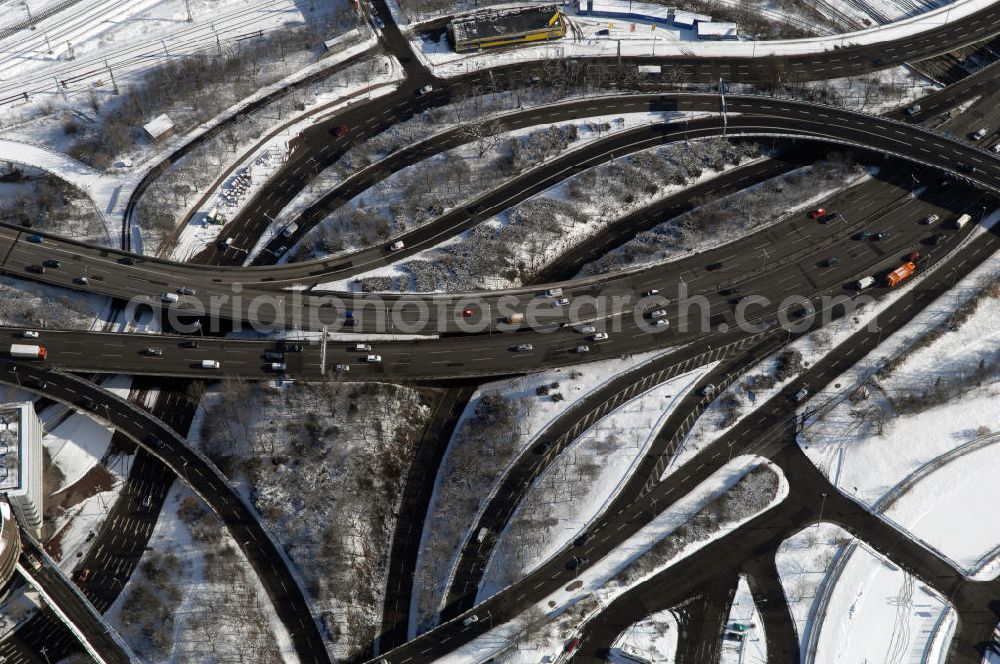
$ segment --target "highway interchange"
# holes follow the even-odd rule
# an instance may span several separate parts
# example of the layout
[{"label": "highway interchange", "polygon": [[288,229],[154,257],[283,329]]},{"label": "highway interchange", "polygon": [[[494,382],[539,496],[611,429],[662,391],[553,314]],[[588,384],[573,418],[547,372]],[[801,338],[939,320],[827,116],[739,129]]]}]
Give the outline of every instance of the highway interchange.
[{"label": "highway interchange", "polygon": [[[196,290],[198,299],[232,294],[237,283],[243,300],[219,307],[219,319],[231,324],[253,319],[253,298],[268,298],[278,312],[261,310],[262,322],[275,328],[337,329],[337,337],[305,339],[301,353],[285,353],[288,378],[320,380],[338,364],[350,365],[349,379],[435,380],[507,375],[666,347],[683,348],[665,363],[730,358],[711,378],[718,385],[785,335],[770,322],[801,308],[802,302],[778,304],[785,295],[853,295],[848,284],[865,274],[883,274],[916,248],[922,253],[920,269],[940,264],[936,272],[879,318],[888,334],[998,247],[992,234],[954,254],[964,233],[944,226],[932,230],[918,222],[933,212],[949,220],[966,211],[981,220],[1000,191],[1000,160],[978,146],[910,124],[921,117],[874,117],[797,101],[726,95],[727,122],[712,118],[654,125],[618,134],[561,157],[410,233],[405,252],[389,256],[381,246],[322,261],[242,268],[240,252],[209,249],[192,264],[179,264],[47,236],[35,243],[22,228],[0,226],[1,269],[8,274],[113,297],[121,303],[143,297],[155,306],[162,294],[184,287]],[[830,199],[844,219],[824,226],[800,214],[718,249],[660,266],[497,293],[404,297],[321,293],[317,286],[414,253],[611,156],[669,142],[723,134],[734,136],[771,136],[852,146],[886,173]],[[319,629],[277,545],[225,478],[184,441],[185,417],[170,424],[72,373],[126,373],[170,378],[275,377],[262,353],[278,350],[275,339],[224,339],[203,328],[185,336],[42,331],[42,341],[51,353],[46,364],[3,361],[0,378],[112,423],[119,432],[156,459],[153,465],[188,483],[221,516],[260,575],[303,661],[329,661]],[[788,437],[795,409],[786,396],[805,383],[816,391],[878,342],[867,330],[810,370],[726,437],[702,452],[691,476],[648,484],[653,466],[671,453],[680,422],[670,422],[661,433],[659,458],[650,457],[600,523],[601,532],[616,526],[616,535],[598,535],[586,554],[597,559],[716,469],[722,448],[767,455],[785,469],[795,491],[814,496],[827,485]],[[816,505],[805,494],[705,549],[696,559],[671,568],[618,601],[589,625],[581,658],[602,659],[621,626],[694,595],[707,598],[701,611],[705,635],[714,633],[729,586],[712,575],[758,565],[782,539],[817,516],[801,505]],[[347,144],[330,136],[329,125],[343,121],[372,135],[426,107],[445,104],[465,86],[482,83],[483,73],[441,82],[415,62],[383,3],[377,3],[386,42],[409,74],[399,92],[345,112],[309,131],[305,147],[229,228],[253,236],[316,172],[300,166],[310,158],[333,164]],[[996,8],[966,20],[878,49],[850,46],[827,54],[783,60],[690,62],[656,59],[682,68],[700,80],[761,78],[779,71],[817,78],[867,70],[932,55],[997,33]],[[843,525],[953,600],[962,618],[953,650],[955,661],[970,661],[997,621],[989,605],[997,595],[995,584],[962,582],[961,574],[829,489],[838,498],[827,519]],[[720,97],[712,94],[655,94],[566,103],[509,114],[504,127],[521,127],[608,112],[692,110],[719,113]],[[452,620],[408,643],[398,629],[379,646],[388,662],[432,661],[485,630],[487,625]],[[489,612],[493,624],[512,617],[566,583],[565,552],[474,610]],[[456,145],[460,135],[446,133],[401,152],[332,194],[302,222],[306,228],[333,207],[415,160]],[[708,301],[707,330],[675,302],[665,303],[671,324],[666,332],[650,333],[644,312],[655,302],[641,295],[653,287],[665,292],[682,282]],[[430,338],[372,342],[383,361],[368,363],[349,336],[359,332],[400,332],[414,325],[418,303],[439,305],[446,313],[415,331]],[[557,457],[559,445],[544,457],[528,459],[511,474],[511,491],[496,503],[495,527],[505,523],[528,482]],[[467,615],[488,549],[468,556],[467,569],[452,588],[446,619]],[[772,601],[766,627],[777,661],[798,661],[797,642],[788,636],[787,616]],[[941,92],[922,112],[928,115],[996,82],[997,66]],[[734,285],[770,300],[749,316],[762,327],[750,333],[735,327],[733,295],[719,292]],[[605,313],[557,307],[542,292],[560,285],[571,302],[591,297],[628,297],[632,300]],[[545,433],[566,444],[589,418],[616,403],[595,396],[593,408]],[[543,329],[511,329],[501,318],[526,309],[537,302]],[[585,357],[576,351],[585,322],[610,331]],[[495,68],[489,85],[504,86],[526,81],[526,66]],[[668,376],[663,366],[615,385],[624,393]],[[861,229],[888,231],[886,242],[855,239]],[[684,419],[705,400],[692,394],[677,419]],[[54,258],[62,264],[39,275],[26,269]],[[413,90],[433,79],[435,93],[415,99]],[[204,358],[222,363],[217,374],[198,366]],[[343,325],[347,307],[359,313],[353,327]],[[910,179],[919,172],[921,195],[912,197]],[[691,639],[693,662],[707,640]],[[833,254],[842,260],[830,269],[820,265]],[[682,208],[694,198],[679,195],[671,203]],[[345,304],[321,306],[322,298],[335,296]],[[530,353],[512,351],[520,343],[534,344]],[[164,479],[146,490],[164,495]],[[470,336],[461,327],[467,322],[480,327]],[[143,353],[149,347],[163,348],[162,357]],[[936,232],[944,232],[944,242],[928,242]],[[13,343],[22,330],[5,330]]]}]

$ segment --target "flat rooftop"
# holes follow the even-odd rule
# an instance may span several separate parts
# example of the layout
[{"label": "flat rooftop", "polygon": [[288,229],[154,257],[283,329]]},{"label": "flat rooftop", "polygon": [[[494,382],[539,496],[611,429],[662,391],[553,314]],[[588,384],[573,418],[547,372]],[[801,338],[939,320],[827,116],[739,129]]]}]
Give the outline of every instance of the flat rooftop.
[{"label": "flat rooftop", "polygon": [[456,40],[471,41],[527,32],[546,28],[550,20],[559,11],[555,4],[542,6],[484,11],[471,16],[454,19],[451,24]]}]

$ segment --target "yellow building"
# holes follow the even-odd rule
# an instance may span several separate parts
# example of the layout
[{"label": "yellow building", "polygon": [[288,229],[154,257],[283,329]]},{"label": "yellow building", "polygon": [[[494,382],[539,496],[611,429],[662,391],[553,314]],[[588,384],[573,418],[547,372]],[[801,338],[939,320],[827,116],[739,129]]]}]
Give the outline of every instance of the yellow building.
[{"label": "yellow building", "polygon": [[528,44],[562,38],[566,33],[566,21],[556,5],[485,11],[470,16],[457,18],[450,22],[448,28],[449,38],[456,52],[464,52],[515,45]]}]

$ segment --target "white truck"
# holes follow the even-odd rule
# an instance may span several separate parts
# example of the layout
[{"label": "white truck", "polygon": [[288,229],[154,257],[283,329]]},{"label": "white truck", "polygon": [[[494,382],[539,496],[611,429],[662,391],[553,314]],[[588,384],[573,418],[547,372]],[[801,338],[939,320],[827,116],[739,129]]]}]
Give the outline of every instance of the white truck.
[{"label": "white truck", "polygon": [[37,345],[19,344],[11,344],[9,352],[10,356],[17,359],[32,359],[45,360],[47,356],[47,352],[45,347]]},{"label": "white truck", "polygon": [[298,229],[298,225],[294,222],[290,222],[281,230],[281,236],[287,238],[291,237]]}]

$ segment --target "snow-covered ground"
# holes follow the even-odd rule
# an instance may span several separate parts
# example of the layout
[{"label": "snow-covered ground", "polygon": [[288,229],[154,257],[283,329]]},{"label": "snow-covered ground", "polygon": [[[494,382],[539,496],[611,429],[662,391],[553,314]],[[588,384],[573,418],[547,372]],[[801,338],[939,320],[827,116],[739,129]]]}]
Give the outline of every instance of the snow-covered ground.
[{"label": "snow-covered ground", "polygon": [[[714,473],[687,495],[662,511],[649,523],[603,558],[583,567],[573,583],[551,594],[516,619],[498,626],[438,660],[443,664],[454,664],[488,660],[491,654],[516,647],[516,654],[505,653],[505,662],[523,662],[556,661],[566,642],[603,606],[636,585],[649,579],[679,560],[693,554],[706,545],[777,504],[787,496],[788,486],[779,469],[759,457],[743,456],[734,459]],[[680,535],[680,530],[704,509],[708,509],[751,472],[765,467],[776,475],[777,484],[763,509],[746,510],[735,519],[721,519],[701,537]],[[656,549],[665,545],[664,553]]]},{"label": "snow-covered ground", "polygon": [[838,526],[824,522],[806,527],[781,543],[776,553],[775,562],[798,637],[803,651],[809,638],[816,635],[817,625],[824,620],[821,614],[817,620],[817,614],[823,613],[829,589],[836,584],[841,565],[846,559],[847,550],[857,545],[852,535]]},{"label": "snow-covered ground", "polygon": [[300,574],[303,588],[330,635],[329,649],[344,659],[364,649],[378,635],[388,556],[399,501],[417,440],[430,412],[428,393],[407,387],[378,383],[286,383],[261,385],[229,384],[205,392],[188,438],[213,460],[257,510]]},{"label": "snow-covered ground", "polygon": [[64,477],[64,485],[54,489],[60,490],[75,483],[96,465],[106,452],[114,430],[87,416],[74,414],[51,431],[47,431],[43,438],[43,446],[48,450],[50,461],[60,468]]},{"label": "snow-covered ground", "polygon": [[852,550],[842,568],[829,597],[815,650],[810,661],[832,664],[882,661],[918,664],[943,664],[958,616],[945,599],[871,549],[862,544]]},{"label": "snow-covered ground", "polygon": [[[836,379],[836,383],[851,386],[850,398],[840,401],[824,418],[812,422],[798,440],[804,451],[839,490],[947,556],[970,575],[995,577],[1000,525],[990,516],[989,507],[997,499],[995,483],[982,475],[995,465],[1000,451],[996,425],[1000,420],[1000,383],[997,378],[1000,308],[997,286],[1000,275],[1000,256],[995,255],[933,304],[913,318],[901,331],[885,340],[865,360]],[[956,324],[948,317],[969,301],[979,305],[965,305],[966,319]],[[932,341],[922,344],[919,339],[930,332]],[[865,378],[891,361],[876,377]],[[956,527],[965,534],[954,537]],[[852,387],[867,382],[862,390]]]},{"label": "snow-covered ground", "polygon": [[1,276],[0,281],[0,324],[11,326],[45,329],[50,328],[85,330],[99,328],[110,310],[110,299],[99,295],[79,293],[62,288],[15,277]]},{"label": "snow-covered ground", "polygon": [[731,638],[724,638],[721,650],[720,664],[767,664],[767,645],[762,622],[748,583],[745,577],[741,574],[728,618],[726,635]]},{"label": "snow-covered ground", "polygon": [[[586,170],[563,181],[461,234],[397,263],[357,275],[367,284],[383,281],[389,284],[399,283],[401,290],[446,291],[505,288],[517,286],[530,279],[572,247],[598,234],[610,224],[624,216],[695,184],[706,181],[741,164],[749,163],[759,155],[756,144],[735,144],[722,139],[706,139],[657,147],[621,157]],[[321,288],[342,289],[351,286],[351,279],[321,284]]]},{"label": "snow-covered ground", "polygon": [[[557,369],[486,384],[475,392],[456,424],[437,477],[423,528],[410,613],[410,633],[416,635],[419,624],[425,626],[434,624],[461,549],[483,510],[510,466],[526,450],[530,449],[541,432],[560,416],[575,407],[583,398],[619,375],[664,355],[660,350],[619,359],[599,361],[571,369]],[[498,430],[489,448],[480,448],[479,431],[469,431],[472,426],[485,428],[490,420],[483,414],[483,404],[489,404],[491,411],[501,411],[512,420],[513,429]],[[499,406],[493,405],[493,400],[500,398],[504,402]],[[475,486],[477,491],[469,491],[469,486]],[[538,395],[539,388],[547,393]]]},{"label": "snow-covered ground", "polygon": [[[329,234],[335,222],[361,208],[367,215],[393,220],[392,234],[398,234],[425,220],[424,216],[412,217],[394,211],[405,205],[440,208],[442,214],[458,206],[464,201],[481,196],[506,181],[520,175],[525,171],[506,168],[505,161],[510,158],[509,141],[527,142],[557,133],[561,134],[558,148],[543,154],[541,159],[528,164],[532,168],[600,139],[647,124],[676,121],[709,115],[705,113],[642,112],[607,116],[598,116],[533,126],[493,135],[485,145],[471,138],[468,143],[432,156],[396,172],[346,203],[320,223],[306,238],[306,242],[318,243],[319,236]],[[301,193],[274,219],[279,227],[289,222],[323,194],[307,196]],[[362,247],[362,238],[346,229],[337,229],[342,251],[352,251]],[[325,252],[313,250],[310,257],[317,258],[325,256]]]},{"label": "snow-covered ground", "polygon": [[174,483],[167,495],[160,515],[136,572],[130,577],[106,616],[144,661],[157,662],[188,661],[210,661],[298,662],[291,640],[252,567],[231,537],[205,505],[181,483]]},{"label": "snow-covered ground", "polygon": [[700,378],[713,369],[716,363],[712,363],[653,387],[612,411],[579,436],[534,483],[498,540],[486,570],[476,602],[481,602],[509,584],[516,582],[534,570],[581,533],[609,504],[630,479],[667,418]]},{"label": "snow-covered ground", "polygon": [[608,655],[608,661],[614,664],[635,664],[635,660],[623,656],[622,649],[629,649],[657,664],[674,664],[678,638],[678,622],[674,613],[668,609],[654,613],[639,622],[634,623],[615,639]]}]

